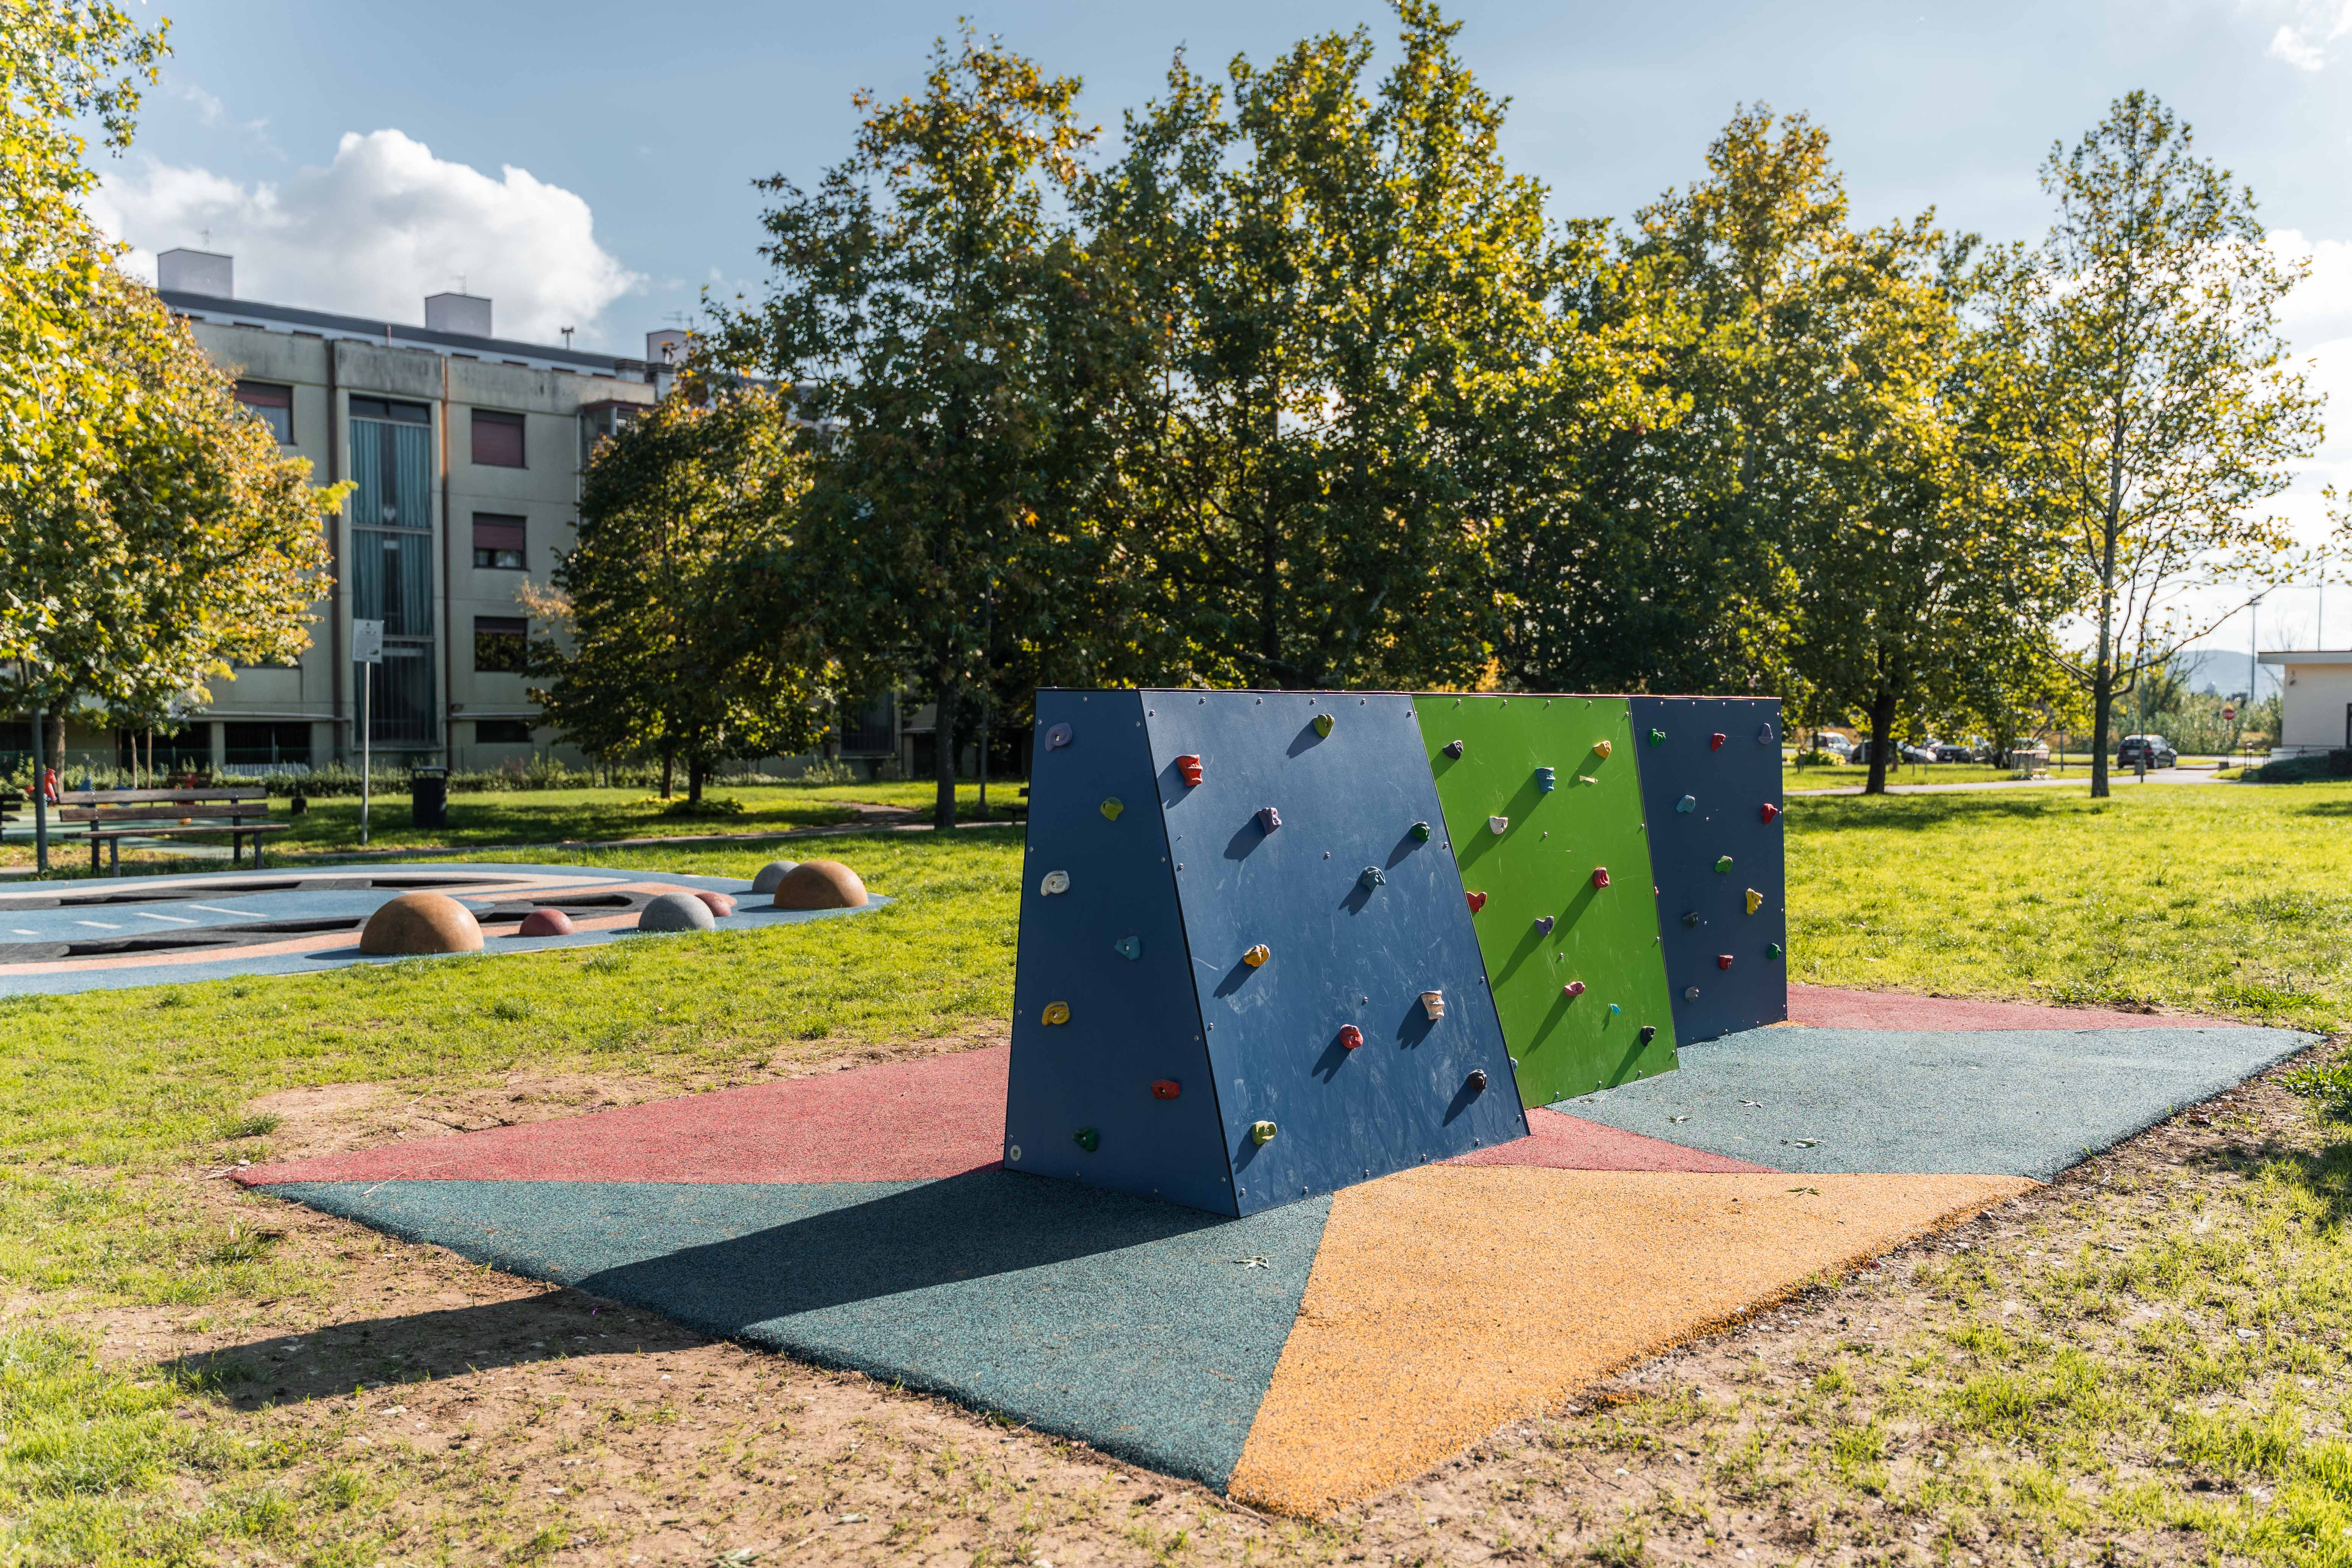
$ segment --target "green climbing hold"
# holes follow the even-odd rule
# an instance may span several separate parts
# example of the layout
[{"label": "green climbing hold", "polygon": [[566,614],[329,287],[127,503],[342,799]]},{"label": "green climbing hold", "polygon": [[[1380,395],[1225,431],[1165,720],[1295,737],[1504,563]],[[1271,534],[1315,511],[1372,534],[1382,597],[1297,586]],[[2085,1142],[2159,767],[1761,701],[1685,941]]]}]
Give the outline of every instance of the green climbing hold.
[{"label": "green climbing hold", "polygon": [[1782,951],[1780,944],[1775,942],[1768,944],[1766,952],[1768,958],[1777,959],[1781,956]]},{"label": "green climbing hold", "polygon": [[1123,811],[1123,803],[1117,797],[1108,797],[1102,802],[1099,808],[1102,816],[1108,820],[1116,821]]},{"label": "green climbing hold", "polygon": [[1666,738],[1665,732],[1661,730],[1654,728],[1648,731],[1648,741],[1654,747],[1664,743]]},{"label": "green climbing hold", "polygon": [[1726,855],[1717,858],[1715,863],[1715,870],[1718,873],[1727,873],[1731,870],[1734,863],[1731,856]]},{"label": "green climbing hold", "polygon": [[1312,721],[1314,729],[1318,737],[1328,737],[1332,731],[1335,722],[1334,716],[1328,713],[1318,713]]},{"label": "green climbing hold", "polygon": [[1084,1152],[1094,1152],[1099,1148],[1100,1139],[1098,1131],[1091,1127],[1077,1129],[1074,1135],[1074,1141]]},{"label": "green climbing hold", "polygon": [[1431,825],[1425,821],[1418,821],[1412,825],[1411,831],[1413,838],[1423,843],[1430,841],[1433,836]]}]

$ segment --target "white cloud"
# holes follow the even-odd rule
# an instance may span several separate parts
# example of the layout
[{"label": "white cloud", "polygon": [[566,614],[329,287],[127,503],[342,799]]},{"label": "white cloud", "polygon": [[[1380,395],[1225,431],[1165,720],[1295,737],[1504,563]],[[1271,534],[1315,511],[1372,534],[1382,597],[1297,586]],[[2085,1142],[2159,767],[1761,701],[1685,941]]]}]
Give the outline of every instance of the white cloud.
[{"label": "white cloud", "polygon": [[110,174],[91,203],[94,218],[134,247],[129,264],[152,279],[154,252],[185,245],[234,254],[240,297],[408,322],[422,322],[424,296],[458,288],[493,299],[497,335],[527,341],[559,342],[559,328],[578,327],[584,344],[604,340],[598,318],[612,302],[646,283],[594,241],[591,207],[582,197],[508,164],[498,178],[443,159],[397,129],[344,134],[329,166],[302,169],[281,185],[266,182],[247,185],[204,170],[150,162],[137,176]]},{"label": "white cloud", "polygon": [[2267,52],[2271,57],[2301,70],[2315,72],[2324,68],[2330,59],[2329,46],[2352,33],[2352,0],[2286,0],[2283,3],[2258,4],[2258,8],[2273,13],[2284,10],[2288,17],[2273,33]]}]

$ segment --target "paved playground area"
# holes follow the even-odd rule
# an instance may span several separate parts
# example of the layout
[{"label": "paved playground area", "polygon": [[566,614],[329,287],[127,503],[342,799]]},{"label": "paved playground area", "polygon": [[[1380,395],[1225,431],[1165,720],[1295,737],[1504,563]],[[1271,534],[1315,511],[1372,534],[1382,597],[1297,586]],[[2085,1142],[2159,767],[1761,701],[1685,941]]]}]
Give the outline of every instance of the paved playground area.
[{"label": "paved playground area", "polygon": [[[243,975],[298,973],[395,959],[361,953],[357,941],[369,915],[394,896],[419,891],[446,894],[475,911],[488,955],[601,943],[633,935],[644,904],[662,893],[699,890],[729,893],[740,900],[718,928],[742,929],[859,914],[891,901],[874,894],[866,909],[808,910],[774,910],[744,881],[714,877],[619,871],[591,867],[486,862],[378,868],[364,867],[56,881],[0,893],[0,995],[135,986]],[[524,937],[518,929],[526,916],[540,909],[562,910],[575,928],[566,935]]]},{"label": "paved playground area", "polygon": [[1681,1071],[1530,1113],[1531,1137],[1237,1220],[1001,1169],[1007,1055],[998,1047],[244,1171],[249,1185],[482,1262],[666,1314],[693,1327],[941,1394],[1285,1512],[1318,1514],[1389,1487],[1623,1364],[1711,1330],[1831,1271],[1960,1221],[2312,1043],[2308,1035],[2191,1021],[1796,988],[1789,1025],[1684,1048]]}]

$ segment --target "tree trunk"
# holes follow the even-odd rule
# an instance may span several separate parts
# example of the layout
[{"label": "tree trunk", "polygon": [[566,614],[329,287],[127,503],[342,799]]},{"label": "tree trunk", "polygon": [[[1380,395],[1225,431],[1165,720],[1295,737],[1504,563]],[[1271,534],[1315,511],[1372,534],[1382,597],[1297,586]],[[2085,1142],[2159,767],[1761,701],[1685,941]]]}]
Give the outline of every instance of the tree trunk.
[{"label": "tree trunk", "polygon": [[688,764],[688,804],[691,806],[699,806],[702,801],[706,770],[702,758],[698,755],[689,757]]},{"label": "tree trunk", "polygon": [[666,801],[671,799],[673,787],[674,754],[666,747],[661,753],[662,767],[659,791],[660,798]]},{"label": "tree trunk", "polygon": [[53,709],[48,717],[48,735],[46,746],[47,765],[58,773],[60,790],[66,787],[66,766],[64,759],[66,723],[62,711]]},{"label": "tree trunk", "polygon": [[2105,637],[2103,634],[2103,648],[2094,674],[2094,729],[2091,761],[2092,770],[2091,798],[2107,798],[2110,795],[2109,769],[2107,750],[2115,690],[2115,676],[2111,662],[2104,647]]},{"label": "tree trunk", "polygon": [[1869,711],[1870,726],[1870,753],[1869,769],[1864,793],[1867,795],[1881,795],[1886,793],[1888,756],[1892,746],[1892,734],[1896,705],[1892,689],[1883,689],[1874,695]]},{"label": "tree trunk", "polygon": [[945,649],[941,648],[935,682],[934,773],[937,786],[934,817],[935,831],[951,832],[957,826],[954,712],[961,691]]}]

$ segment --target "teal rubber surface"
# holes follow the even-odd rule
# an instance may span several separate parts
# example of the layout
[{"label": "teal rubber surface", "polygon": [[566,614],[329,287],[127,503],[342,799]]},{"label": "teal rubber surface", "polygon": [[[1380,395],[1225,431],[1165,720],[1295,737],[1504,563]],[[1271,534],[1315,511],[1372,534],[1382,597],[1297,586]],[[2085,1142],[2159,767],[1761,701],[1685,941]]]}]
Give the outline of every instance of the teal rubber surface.
[{"label": "teal rubber surface", "polygon": [[933,1182],[773,1184],[414,1181],[274,1184],[271,1194],[482,1262],[656,1311],[694,1328],[938,1394],[1220,1489],[1235,1466],[1297,1313],[1330,1205],[1327,1195],[1236,1220],[1059,1181],[990,1170]]},{"label": "teal rubber surface", "polygon": [[2209,1027],[1955,1032],[1781,1027],[1753,1030],[1681,1049],[1680,1071],[1559,1103],[1558,1108],[1592,1121],[1796,1173],[1998,1173],[2044,1179],[2303,1050],[2317,1037],[2284,1029]]}]

